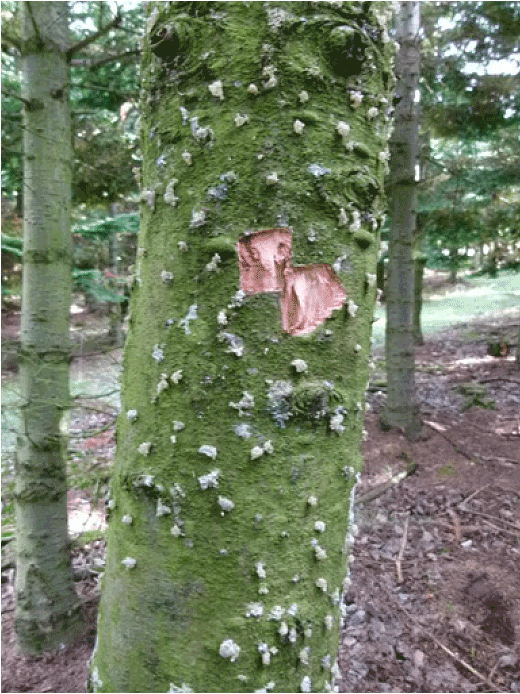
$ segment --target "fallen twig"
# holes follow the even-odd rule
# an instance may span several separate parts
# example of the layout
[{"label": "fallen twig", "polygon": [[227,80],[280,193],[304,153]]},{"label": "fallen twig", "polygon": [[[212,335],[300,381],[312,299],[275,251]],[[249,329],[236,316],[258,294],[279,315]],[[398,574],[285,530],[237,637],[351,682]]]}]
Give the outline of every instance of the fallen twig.
[{"label": "fallen twig", "polygon": [[445,427],[434,422],[423,420],[423,423],[430,427],[452,445],[456,452],[461,454],[467,459],[473,462],[477,459],[484,462],[495,462],[505,464],[519,464],[520,460],[496,457],[484,457],[476,453],[474,454],[469,453],[461,444],[457,444],[444,433]]},{"label": "fallen twig", "polygon": [[510,487],[504,487],[503,485],[497,484],[492,485],[503,491],[509,494],[513,494],[518,497],[520,498],[520,489],[516,490]]},{"label": "fallen twig", "polygon": [[404,525],[403,531],[403,535],[398,556],[395,563],[396,563],[397,583],[399,584],[403,582],[403,578],[401,565],[407,540],[408,529],[409,519],[409,515],[407,514]]},{"label": "fallen twig", "polygon": [[[491,436],[493,436],[497,435],[497,432],[492,430],[488,428],[482,427],[478,425],[473,422],[467,421],[465,421],[465,426],[469,426]],[[503,434],[498,434],[501,435]]]},{"label": "fallen twig", "polygon": [[461,526],[460,521],[457,515],[453,509],[449,508],[448,507],[447,511],[451,518],[453,522],[453,526],[455,537],[457,541],[461,541],[462,537],[461,532]]},{"label": "fallen twig", "polygon": [[394,600],[394,604],[406,615],[409,620],[417,626],[439,647],[446,653],[461,665],[483,682],[484,682],[495,691],[504,692],[507,690],[502,689],[493,683],[489,678],[482,674],[461,658],[455,653],[444,645],[436,636],[411,615],[409,611],[402,605],[398,602]]},{"label": "fallen twig", "polygon": [[519,539],[520,539],[520,535],[517,533],[511,530],[505,528],[501,528],[495,525],[488,520],[483,518],[483,522],[500,532],[502,532],[510,534]]},{"label": "fallen twig", "polygon": [[493,456],[491,457],[487,457],[476,455],[479,460],[486,462],[494,462],[507,465],[514,464],[520,464],[520,460],[501,457],[497,457]]},{"label": "fallen twig", "polygon": [[465,502],[461,502],[463,503],[458,504],[457,508],[462,511],[468,513],[480,516],[496,522],[503,523],[513,528],[518,531],[520,531],[520,527],[515,523],[508,521],[502,519],[473,509],[469,508],[465,506]]},{"label": "fallen twig", "polygon": [[520,385],[520,380],[513,379],[504,377],[489,377],[491,378],[480,379],[479,377],[479,382],[482,383],[486,383],[496,381],[501,381],[514,383]]},{"label": "fallen twig", "polygon": [[501,692],[505,692],[505,691],[493,683],[489,678],[482,674],[448,648],[426,629],[423,627],[426,634],[445,652],[478,678],[496,691]]},{"label": "fallen twig", "polygon": [[499,665],[502,658],[502,656],[500,656],[495,664],[491,670],[488,677],[491,682],[493,675],[494,677],[495,672]]},{"label": "fallen twig", "polygon": [[443,431],[444,427],[442,427],[436,423],[425,420],[423,420],[423,423],[430,427],[446,440],[455,450],[469,460],[473,462],[475,458],[479,456],[469,454],[460,444],[457,444],[448,437]]},{"label": "fallen twig", "polygon": [[[481,527],[477,525],[461,525],[461,535],[467,535],[468,533],[477,532],[481,531]],[[450,522],[444,521],[438,518],[435,518],[435,524],[440,525],[450,530],[453,530],[453,524]]]},{"label": "fallen twig", "polygon": [[388,481],[374,488],[363,495],[355,498],[355,504],[365,503],[374,499],[382,495],[395,484],[397,484],[411,475],[417,470],[417,464],[410,464],[406,470],[400,472]]},{"label": "fallen twig", "polygon": [[[500,437],[518,436],[518,433],[497,431],[496,429],[491,429],[484,427],[482,427],[474,423],[469,421],[465,421],[465,426],[469,426],[476,429],[481,432],[490,436],[502,436]],[[516,419],[512,420],[505,420],[508,421],[514,421],[516,424]]]},{"label": "fallen twig", "polygon": [[489,487],[489,484],[487,484],[479,488],[470,495],[469,496],[465,498],[463,503],[467,503],[468,502],[475,497],[475,496],[486,488]]}]

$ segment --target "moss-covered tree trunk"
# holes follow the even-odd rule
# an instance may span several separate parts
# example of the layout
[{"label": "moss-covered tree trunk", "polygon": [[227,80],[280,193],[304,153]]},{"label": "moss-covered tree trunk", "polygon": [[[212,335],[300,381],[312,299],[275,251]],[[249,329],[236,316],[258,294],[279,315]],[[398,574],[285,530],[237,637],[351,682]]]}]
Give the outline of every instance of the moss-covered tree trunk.
[{"label": "moss-covered tree trunk", "polygon": [[16,471],[16,512],[17,554],[15,627],[19,644],[25,652],[39,651],[65,641],[76,631],[78,604],[72,575],[67,527],[65,458],[59,426],[63,410],[69,405],[69,324],[71,285],[70,191],[71,185],[71,143],[67,51],[68,45],[68,25],[67,2],[24,2],[23,7],[23,33],[22,54],[23,96],[26,101],[24,121],[24,236],[20,371],[22,398],[22,428],[18,443]]},{"label": "moss-covered tree trunk", "polygon": [[391,184],[391,225],[388,254],[389,259],[386,292],[387,320],[386,325],[386,359],[388,390],[387,402],[382,419],[387,426],[401,427],[409,438],[416,438],[421,427],[415,391],[414,319],[414,265],[413,250],[416,219],[416,169],[418,149],[418,105],[415,100],[419,81],[420,53],[420,2],[400,2],[397,23],[397,39],[399,46],[396,64],[396,97],[395,128],[392,139]]},{"label": "moss-covered tree trunk", "polygon": [[96,691],[324,691],[333,678],[346,567],[352,491],[360,466],[359,443],[362,431],[370,328],[375,295],[375,268],[387,151],[387,111],[392,83],[385,3],[189,3],[150,3],[142,70],[142,210],[136,281],[124,361],[123,410],[118,423],[118,444],[111,491],[107,562],[89,687]]}]

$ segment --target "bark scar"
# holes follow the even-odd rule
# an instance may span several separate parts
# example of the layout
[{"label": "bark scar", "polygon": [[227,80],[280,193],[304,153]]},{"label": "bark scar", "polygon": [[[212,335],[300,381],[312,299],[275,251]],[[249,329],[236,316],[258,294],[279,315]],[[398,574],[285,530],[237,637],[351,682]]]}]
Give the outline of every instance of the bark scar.
[{"label": "bark scar", "polygon": [[290,264],[292,239],[292,232],[286,228],[275,228],[255,232],[242,236],[238,241],[237,245],[240,279],[240,289],[248,294],[271,292],[280,294],[282,329],[292,335],[300,335],[309,333],[328,318],[334,310],[343,307],[346,301],[346,293],[338,277],[330,265],[325,263],[294,266]]}]

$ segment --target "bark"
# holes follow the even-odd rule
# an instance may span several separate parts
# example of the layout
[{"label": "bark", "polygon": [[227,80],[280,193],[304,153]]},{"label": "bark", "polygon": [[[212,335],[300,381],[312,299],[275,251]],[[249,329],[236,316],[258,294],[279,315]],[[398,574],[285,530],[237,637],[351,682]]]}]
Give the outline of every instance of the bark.
[{"label": "bark", "polygon": [[397,26],[397,39],[399,46],[396,64],[396,99],[395,128],[392,139],[391,178],[391,225],[388,254],[389,258],[386,291],[387,321],[386,328],[386,355],[388,390],[386,407],[382,417],[383,423],[388,426],[402,428],[407,436],[412,439],[418,436],[421,426],[415,388],[414,321],[414,268],[413,249],[416,220],[416,187],[415,172],[418,149],[418,106],[414,101],[419,79],[420,57],[419,39],[420,17],[420,7],[418,2],[400,2]]},{"label": "bark", "polygon": [[19,436],[16,469],[16,511],[17,553],[15,629],[20,647],[27,652],[37,652],[64,642],[75,634],[78,624],[78,600],[74,589],[67,526],[66,488],[66,468],[60,424],[63,411],[69,404],[69,325],[71,282],[70,190],[71,184],[71,136],[68,97],[68,68],[65,56],[68,38],[67,4],[60,2],[28,2],[23,4],[23,96],[31,105],[25,108],[24,125],[24,234],[20,374],[22,397],[22,432]]},{"label": "bark", "polygon": [[125,352],[117,452],[112,481],[106,569],[89,687],[95,691],[323,691],[330,684],[338,643],[341,596],[344,588],[353,489],[359,469],[370,329],[375,296],[375,268],[386,161],[387,111],[392,83],[385,3],[295,4],[264,3],[150,3],[142,69],[143,199],[136,280]]}]

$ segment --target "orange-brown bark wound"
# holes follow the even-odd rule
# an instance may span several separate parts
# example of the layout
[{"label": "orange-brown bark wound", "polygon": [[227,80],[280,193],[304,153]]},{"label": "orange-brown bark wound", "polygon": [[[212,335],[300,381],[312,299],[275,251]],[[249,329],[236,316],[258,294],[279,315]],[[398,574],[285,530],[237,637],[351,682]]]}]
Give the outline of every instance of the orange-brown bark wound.
[{"label": "orange-brown bark wound", "polygon": [[240,289],[249,294],[268,292],[282,292],[284,284],[283,275],[284,263],[289,260],[291,253],[291,230],[281,228],[258,231],[240,238],[237,245],[240,275]]},{"label": "orange-brown bark wound", "polygon": [[292,335],[299,335],[309,333],[328,318],[334,310],[342,307],[346,301],[346,293],[338,277],[329,264],[312,264],[304,266],[290,266],[292,232],[285,228],[258,231],[241,237],[237,244],[240,278],[240,289],[249,294],[272,292],[280,294],[282,329]]}]

